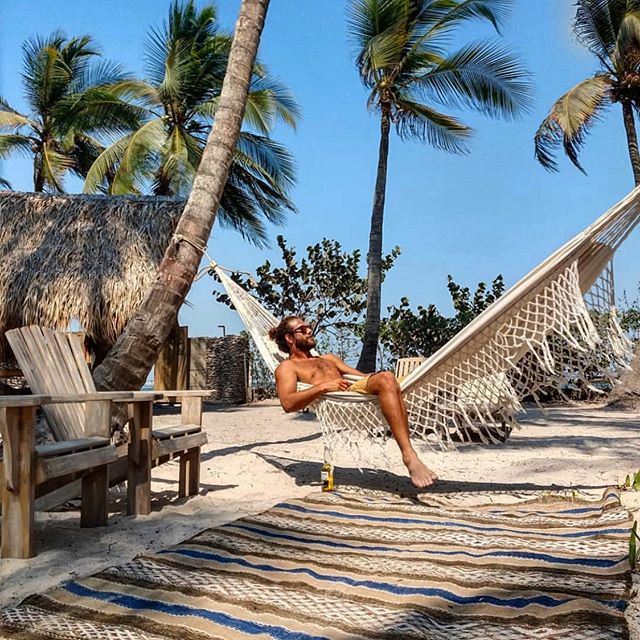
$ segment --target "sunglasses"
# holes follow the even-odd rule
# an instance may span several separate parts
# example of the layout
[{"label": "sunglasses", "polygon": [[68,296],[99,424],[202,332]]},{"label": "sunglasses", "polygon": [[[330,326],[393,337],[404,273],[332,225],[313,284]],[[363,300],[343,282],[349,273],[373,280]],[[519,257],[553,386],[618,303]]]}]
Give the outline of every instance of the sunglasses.
[{"label": "sunglasses", "polygon": [[313,329],[310,325],[306,324],[304,324],[288,332],[291,334],[300,333],[312,333]]}]

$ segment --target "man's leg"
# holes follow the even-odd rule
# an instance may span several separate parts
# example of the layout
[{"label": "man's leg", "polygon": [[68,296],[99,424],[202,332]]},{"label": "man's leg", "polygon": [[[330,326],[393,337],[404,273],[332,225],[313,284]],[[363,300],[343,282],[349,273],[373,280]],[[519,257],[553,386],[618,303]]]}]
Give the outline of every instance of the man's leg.
[{"label": "man's leg", "polygon": [[431,485],[438,477],[421,462],[410,440],[406,407],[395,376],[389,372],[380,372],[370,376],[367,387],[367,392],[378,396],[380,407],[383,415],[389,424],[394,437],[400,449],[403,462],[408,469],[412,482],[418,487],[423,488]]}]

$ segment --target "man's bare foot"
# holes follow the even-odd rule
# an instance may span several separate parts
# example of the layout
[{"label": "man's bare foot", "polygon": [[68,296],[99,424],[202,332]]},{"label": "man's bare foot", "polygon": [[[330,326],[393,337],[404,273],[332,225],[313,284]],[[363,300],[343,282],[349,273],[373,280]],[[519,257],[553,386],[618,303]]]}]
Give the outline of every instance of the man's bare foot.
[{"label": "man's bare foot", "polygon": [[411,460],[404,463],[407,467],[412,483],[418,488],[426,488],[433,485],[438,478],[438,476],[416,457]]}]

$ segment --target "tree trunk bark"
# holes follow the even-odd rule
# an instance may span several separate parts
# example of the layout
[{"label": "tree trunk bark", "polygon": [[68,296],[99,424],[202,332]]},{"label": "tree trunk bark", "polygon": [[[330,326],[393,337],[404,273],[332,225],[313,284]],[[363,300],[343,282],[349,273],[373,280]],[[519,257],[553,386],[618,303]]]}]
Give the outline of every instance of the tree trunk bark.
[{"label": "tree trunk bark", "polygon": [[367,306],[365,330],[362,351],[358,362],[357,369],[366,373],[374,371],[376,366],[381,310],[381,289],[382,275],[381,271],[383,227],[389,146],[390,123],[390,110],[388,105],[382,104],[381,133],[377,174],[372,211],[368,252],[367,257],[368,270],[367,283]]},{"label": "tree trunk bark", "polygon": [[185,299],[197,272],[204,248],[208,240],[226,181],[242,123],[253,69],[268,7],[270,0],[243,0],[236,26],[218,109],[189,198],[177,226],[175,235],[165,253],[153,283],[146,297],[107,357],[94,373],[97,389],[108,390],[139,389],[143,384],[171,330],[175,326],[178,312]]},{"label": "tree trunk bark", "polygon": [[[624,373],[619,384],[615,386],[610,398],[609,405],[621,409],[637,407],[640,402],[640,343],[635,348],[630,370]],[[629,155],[634,177],[635,186],[640,185],[640,155],[632,103],[628,101],[623,101],[622,106],[624,123],[628,146]]]},{"label": "tree trunk bark", "polygon": [[627,139],[629,155],[633,173],[635,186],[640,185],[640,154],[638,146],[638,142],[632,104],[628,101],[623,101],[622,106],[624,123]]}]

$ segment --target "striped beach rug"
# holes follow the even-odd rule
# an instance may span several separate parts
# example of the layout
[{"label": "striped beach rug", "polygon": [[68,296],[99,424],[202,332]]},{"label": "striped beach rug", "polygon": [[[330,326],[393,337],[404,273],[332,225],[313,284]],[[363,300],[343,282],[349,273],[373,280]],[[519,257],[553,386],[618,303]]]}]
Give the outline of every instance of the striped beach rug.
[{"label": "striped beach rug", "polygon": [[451,497],[433,495],[420,502],[407,498],[336,491],[282,503],[263,513],[208,530],[174,547],[60,586],[0,612],[0,636],[28,639],[182,640],[272,638],[285,640],[426,639],[627,639],[629,632],[623,616],[630,590],[628,547],[631,519],[621,506],[618,491],[611,489],[598,501],[588,502],[567,498],[536,497],[509,504],[460,505]]}]

